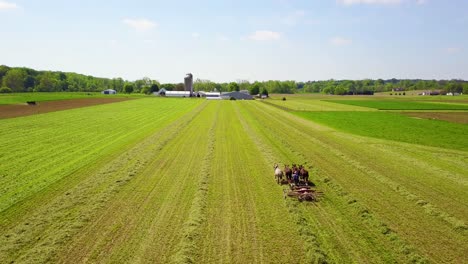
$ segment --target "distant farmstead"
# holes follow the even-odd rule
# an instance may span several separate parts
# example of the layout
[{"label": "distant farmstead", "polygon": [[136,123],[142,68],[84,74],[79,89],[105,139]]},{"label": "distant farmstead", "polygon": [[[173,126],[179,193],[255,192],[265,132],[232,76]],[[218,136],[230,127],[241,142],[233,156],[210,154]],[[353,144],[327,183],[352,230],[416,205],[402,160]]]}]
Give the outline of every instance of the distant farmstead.
[{"label": "distant farmstead", "polygon": [[109,89],[102,91],[102,94],[117,94],[117,91],[112,89]]},{"label": "distant farmstead", "polygon": [[424,91],[418,95],[424,95],[422,96],[427,95],[433,95],[431,96],[437,95],[441,95],[441,91],[439,90],[436,90],[432,91]]},{"label": "distant farmstead", "polygon": [[245,100],[253,100],[253,96],[245,92],[234,91],[232,92],[225,92],[221,94],[221,98],[224,99],[228,99]]},{"label": "distant farmstead", "polygon": [[189,97],[191,96],[191,92],[189,91],[168,91],[164,89],[160,89],[159,91],[154,93],[154,95],[156,95],[168,97]]}]

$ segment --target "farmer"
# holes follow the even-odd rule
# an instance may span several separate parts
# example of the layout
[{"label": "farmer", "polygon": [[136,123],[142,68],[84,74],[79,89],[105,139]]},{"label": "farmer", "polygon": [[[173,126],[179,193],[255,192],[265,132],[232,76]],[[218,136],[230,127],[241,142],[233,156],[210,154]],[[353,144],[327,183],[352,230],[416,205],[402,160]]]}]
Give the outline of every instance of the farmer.
[{"label": "farmer", "polygon": [[297,169],[296,168],[293,172],[293,180],[296,186],[297,185],[299,184],[299,170]]}]

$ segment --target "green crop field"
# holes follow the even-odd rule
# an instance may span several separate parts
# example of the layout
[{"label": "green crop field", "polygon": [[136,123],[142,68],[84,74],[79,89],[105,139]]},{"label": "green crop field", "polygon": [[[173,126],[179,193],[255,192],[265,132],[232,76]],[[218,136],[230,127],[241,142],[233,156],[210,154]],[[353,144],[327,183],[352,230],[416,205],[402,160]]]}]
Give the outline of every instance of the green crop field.
[{"label": "green crop field", "polygon": [[348,105],[356,106],[373,108],[381,110],[468,110],[468,104],[464,103],[456,103],[434,102],[428,102],[406,101],[396,101],[384,100],[380,101],[372,100],[329,100],[329,102],[338,103]]},{"label": "green crop field", "polygon": [[[433,146],[425,141],[452,134],[466,136],[466,125],[415,119],[360,106],[348,105],[296,96],[285,101],[210,101],[199,99],[146,98],[116,103],[0,120],[0,263],[214,263],[468,263],[468,155],[465,138],[459,142],[447,140]],[[312,180],[323,195],[317,203],[302,202],[282,196],[286,186],[277,185],[273,176],[273,163],[286,164],[304,164],[310,171]],[[399,122],[392,131],[398,134],[409,126],[419,128],[401,137],[386,137],[378,133],[379,124],[364,125],[365,119],[378,123]],[[298,115],[289,110],[312,111],[322,111]],[[419,134],[423,140],[413,141]],[[347,119],[359,119],[354,124]]]},{"label": "green crop field", "polygon": [[325,125],[330,126],[339,130],[363,136],[380,138],[423,145],[463,150],[468,152],[468,126],[463,124],[452,123],[445,121],[435,120],[419,119],[403,115],[399,113],[383,112],[295,112],[295,114]]}]

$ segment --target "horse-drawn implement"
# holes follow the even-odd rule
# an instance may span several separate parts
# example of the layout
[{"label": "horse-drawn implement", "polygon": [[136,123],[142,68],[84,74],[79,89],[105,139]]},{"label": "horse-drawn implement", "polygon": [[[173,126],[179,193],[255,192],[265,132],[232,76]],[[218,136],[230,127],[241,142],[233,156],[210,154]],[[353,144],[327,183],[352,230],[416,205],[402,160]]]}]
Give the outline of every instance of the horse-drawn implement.
[{"label": "horse-drawn implement", "polygon": [[323,195],[323,192],[319,191],[318,191],[314,188],[308,185],[297,185],[291,184],[290,186],[290,190],[283,190],[284,196],[284,198],[288,197],[297,198],[300,202],[305,201],[318,201],[318,198]]},{"label": "horse-drawn implement", "polygon": [[318,199],[323,193],[315,189],[313,184],[309,180],[309,172],[302,165],[296,166],[294,163],[290,169],[288,165],[285,165],[284,172],[279,168],[278,164],[274,164],[275,174],[275,178],[278,184],[282,185],[287,184],[290,186],[290,190],[283,190],[285,199],[286,196],[291,197],[296,197],[300,201],[317,201]]}]

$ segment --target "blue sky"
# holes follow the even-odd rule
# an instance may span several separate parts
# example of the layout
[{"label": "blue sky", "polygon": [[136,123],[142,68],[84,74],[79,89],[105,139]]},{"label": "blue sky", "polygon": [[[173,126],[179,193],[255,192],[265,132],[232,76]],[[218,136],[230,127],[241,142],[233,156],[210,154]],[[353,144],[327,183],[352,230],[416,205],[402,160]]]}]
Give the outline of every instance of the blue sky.
[{"label": "blue sky", "polygon": [[142,0],[132,1],[0,0],[0,64],[31,67],[36,69],[69,71],[104,77],[122,77],[131,81],[146,76],[164,82],[180,82],[187,72],[192,72],[195,78],[208,79],[213,81],[260,80],[294,80],[298,81],[336,79],[396,78],[449,79],[455,78],[468,80],[468,0],[305,0],[301,1],[285,0],[233,1],[150,1]]}]

